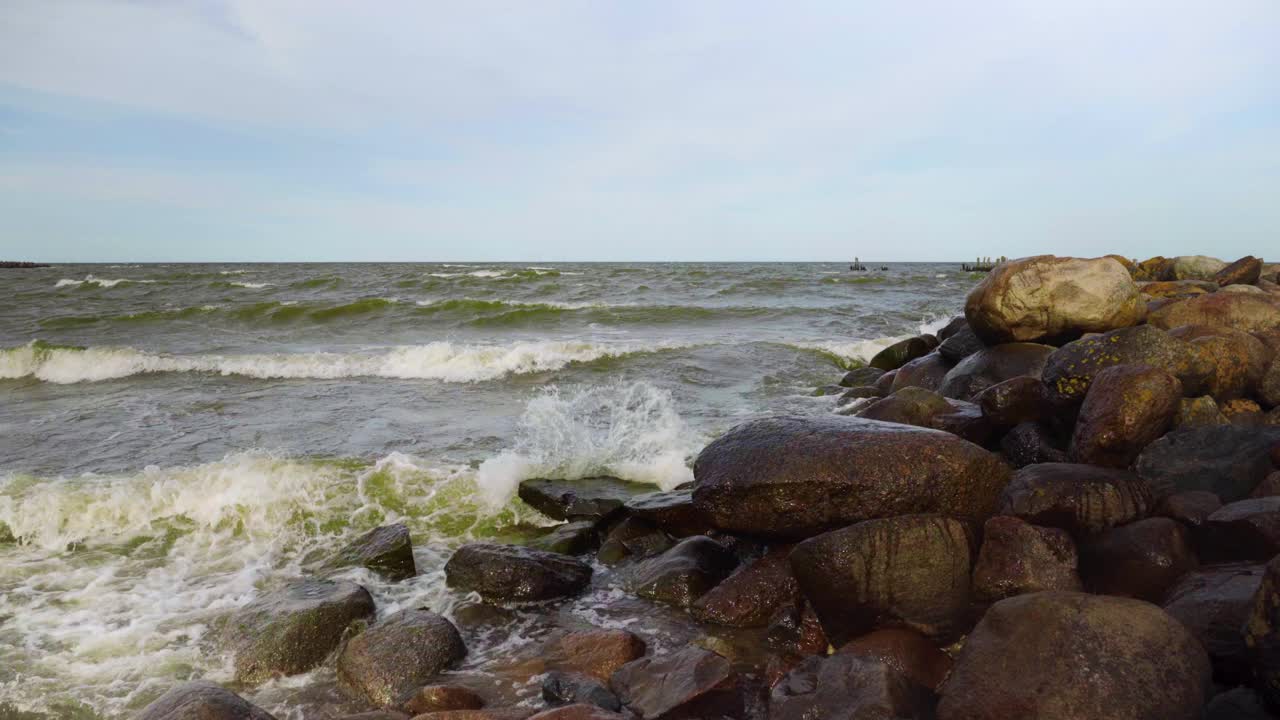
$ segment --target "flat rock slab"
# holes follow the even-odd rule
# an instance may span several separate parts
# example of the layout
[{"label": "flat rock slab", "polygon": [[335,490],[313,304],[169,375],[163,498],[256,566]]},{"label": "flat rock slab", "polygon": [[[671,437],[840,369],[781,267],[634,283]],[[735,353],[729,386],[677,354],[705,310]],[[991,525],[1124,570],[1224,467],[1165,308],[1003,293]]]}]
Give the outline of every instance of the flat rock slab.
[{"label": "flat rock slab", "polygon": [[1227,503],[1247,498],[1251,492],[1273,469],[1268,453],[1280,439],[1280,427],[1238,427],[1229,425],[1196,427],[1174,430],[1147,446],[1136,462],[1136,472],[1148,482],[1158,497],[1189,490],[1201,490],[1211,492]]},{"label": "flat rock slab", "polygon": [[445,565],[446,579],[449,586],[466,591],[475,591],[487,599],[502,601],[543,601],[576,594],[589,584],[592,573],[590,566],[574,557],[517,546],[486,543],[472,543],[459,548]]},{"label": "flat rock slab", "polygon": [[636,495],[652,491],[652,485],[630,482],[612,477],[602,476],[572,480],[546,479],[532,479],[521,482],[518,491],[521,500],[548,516],[558,520],[586,520],[601,519],[620,509],[627,500]]}]

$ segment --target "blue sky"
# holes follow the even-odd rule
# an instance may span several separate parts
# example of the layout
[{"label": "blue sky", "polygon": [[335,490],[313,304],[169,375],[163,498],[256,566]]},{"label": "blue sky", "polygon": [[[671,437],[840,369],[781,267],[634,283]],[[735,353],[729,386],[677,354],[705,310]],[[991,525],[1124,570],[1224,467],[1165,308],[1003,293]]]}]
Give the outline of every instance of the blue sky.
[{"label": "blue sky", "polygon": [[675,1],[671,2],[438,2],[6,0],[0,15],[0,257],[56,261],[277,260],[721,260],[965,259],[978,254],[1280,254],[1280,227],[1280,2],[1151,0],[832,2]]}]

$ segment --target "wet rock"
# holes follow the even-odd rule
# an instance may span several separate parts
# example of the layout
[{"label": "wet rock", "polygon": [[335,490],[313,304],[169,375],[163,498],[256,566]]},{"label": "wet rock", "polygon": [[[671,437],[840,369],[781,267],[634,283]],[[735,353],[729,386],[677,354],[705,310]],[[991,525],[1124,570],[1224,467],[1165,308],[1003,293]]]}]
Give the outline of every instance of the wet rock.
[{"label": "wet rock", "polygon": [[1277,717],[1269,712],[1258,693],[1248,687],[1237,687],[1217,695],[1207,704],[1203,720],[1273,720]]},{"label": "wet rock", "polygon": [[1280,442],[1280,429],[1235,427],[1227,425],[1185,428],[1175,430],[1147,446],[1136,462],[1135,468],[1138,474],[1149,483],[1157,497],[1185,490],[1203,490],[1212,492],[1225,502],[1231,502],[1248,497],[1253,488],[1272,470],[1268,453],[1273,443]]},{"label": "wet rock", "polygon": [[503,708],[471,709],[430,712],[416,716],[411,720],[526,720],[534,715],[534,710],[523,707],[507,707]]},{"label": "wet rock", "polygon": [[274,720],[272,715],[235,694],[212,683],[203,681],[192,681],[174,687],[142,710],[136,720]]},{"label": "wet rock", "polygon": [[1160,500],[1152,514],[1158,516],[1170,518],[1180,522],[1190,528],[1197,528],[1204,525],[1210,515],[1222,506],[1221,500],[1213,493],[1205,491],[1185,491],[1169,495]]},{"label": "wet rock", "polygon": [[1237,501],[1227,504],[1209,516],[1204,526],[1200,545],[1202,554],[1207,561],[1218,562],[1249,561],[1264,562],[1280,554],[1280,497],[1264,497]]},{"label": "wet rock", "polygon": [[1187,528],[1170,518],[1152,517],[1109,530],[1083,544],[1080,549],[1080,572],[1090,592],[1159,602],[1180,578],[1197,567],[1198,563]]},{"label": "wet rock", "polygon": [[883,375],[885,371],[872,367],[865,366],[850,370],[843,376],[839,383],[842,386],[851,388],[871,385]]},{"label": "wet rock", "polygon": [[1195,398],[1185,398],[1180,401],[1177,415],[1173,423],[1174,428],[1187,428],[1229,424],[1228,420],[1219,409],[1212,397],[1206,395]]},{"label": "wet rock", "polygon": [[988,344],[1019,342],[1068,340],[1089,332],[1101,332],[1134,325],[1143,318],[1143,307],[1136,285],[1123,265],[1111,258],[1088,259],[1064,258],[1045,255],[1009,261],[996,267],[968,294],[964,314],[974,332]]},{"label": "wet rock", "polygon": [[610,685],[624,705],[644,720],[662,720],[679,718],[720,717],[741,717],[744,705],[740,679],[728,660],[717,654],[696,646],[689,646],[660,657],[645,657],[627,664],[614,673]]},{"label": "wet rock", "polygon": [[1145,296],[1157,298],[1170,298],[1181,299],[1216,291],[1218,285],[1211,281],[1204,281],[1187,280],[1183,281],[1159,281],[1140,284],[1139,291]]},{"label": "wet rock", "polygon": [[1223,287],[1236,284],[1251,285],[1260,279],[1262,268],[1262,261],[1254,256],[1246,256],[1231,263],[1215,273],[1213,279],[1218,285]]},{"label": "wet rock", "polygon": [[870,367],[886,371],[897,369],[914,359],[921,357],[931,352],[936,343],[929,343],[924,337],[913,337],[895,343],[879,351],[868,363]]},{"label": "wet rock", "polygon": [[942,343],[967,326],[967,322],[962,315],[958,315],[951,318],[946,325],[945,325],[935,333],[936,338]]},{"label": "wet rock", "polygon": [[595,706],[616,712],[621,709],[621,704],[617,696],[600,681],[589,676],[552,671],[544,679],[541,688],[543,699],[551,705],[585,704]]},{"label": "wet rock", "polygon": [[976,542],[971,528],[966,523],[937,515],[909,515],[868,521],[814,537],[798,544],[790,555],[791,566],[804,596],[815,611],[828,638],[838,645],[880,627],[904,626],[930,636],[948,636],[963,629],[967,619],[972,558]]},{"label": "wet rock", "polygon": [[1065,529],[1077,538],[1096,535],[1110,528],[1129,523],[1146,516],[1154,503],[1147,484],[1131,473],[1122,470],[1067,463],[1044,463],[1028,466],[1016,471],[1001,496],[1001,514],[1016,516],[1031,524]]},{"label": "wet rock", "polygon": [[1280,711],[1280,558],[1273,558],[1266,564],[1260,585],[1251,602],[1250,609],[1243,627],[1248,658],[1259,691],[1271,711]]},{"label": "wet rock", "polygon": [[549,648],[549,661],[552,666],[565,671],[586,675],[605,682],[623,665],[644,656],[646,649],[644,641],[633,633],[623,630],[606,630],[602,629],[569,633],[553,641]]},{"label": "wet rock", "polygon": [[1043,383],[1037,377],[1023,376],[1014,378],[992,385],[975,396],[974,400],[989,423],[998,428],[1011,428],[1022,423],[1037,421],[1048,414],[1048,405]]},{"label": "wet rock", "polygon": [[341,716],[338,720],[410,720],[410,715],[402,712],[391,710],[375,710],[364,712]]},{"label": "wet rock", "polygon": [[1035,464],[1046,463],[1065,463],[1068,459],[1067,453],[1054,445],[1051,432],[1039,422],[1023,422],[1012,429],[1001,439],[1000,448],[1005,457],[1014,468],[1020,468]]},{"label": "wet rock", "polygon": [[1280,406],[1280,357],[1270,363],[1257,384],[1257,396],[1267,408]]},{"label": "wet rock", "polygon": [[1082,400],[1096,375],[1106,368],[1119,365],[1143,364],[1162,369],[1178,378],[1186,394],[1197,394],[1212,371],[1209,361],[1187,343],[1177,339],[1154,327],[1144,325],[1082,338],[1058,348],[1046,361],[1042,375],[1045,384],[1056,397],[1064,401]]},{"label": "wet rock", "polygon": [[652,488],[646,484],[628,482],[617,478],[604,476],[572,480],[538,479],[526,480],[520,483],[518,494],[523,501],[549,517],[559,520],[590,520],[601,519],[620,509],[626,501],[635,495],[649,492]]},{"label": "wet rock", "polygon": [[949,679],[942,685],[938,720],[1008,720],[1016,717],[1041,720],[1076,720],[1082,718],[1146,718],[1166,720],[1198,720],[1210,687],[1210,664],[1204,648],[1188,630],[1157,607],[1138,600],[1070,592],[1052,591],[1008,598],[993,605],[967,639]]},{"label": "wet rock", "polygon": [[907,387],[919,387],[931,390],[936,390],[952,367],[951,363],[936,353],[932,353],[908,363],[896,371],[891,383],[882,395],[887,395]]},{"label": "wet rock", "polygon": [[911,630],[892,628],[874,631],[848,642],[838,650],[836,654],[849,654],[878,660],[900,672],[913,683],[933,691],[940,686],[952,669],[953,661],[950,656],[925,637]]},{"label": "wet rock", "polygon": [[991,434],[991,428],[982,416],[980,409],[972,403],[949,399],[923,388],[909,387],[898,391],[863,408],[856,413],[857,417],[911,425],[946,431],[981,445]]},{"label": "wet rock", "polygon": [[1193,256],[1179,256],[1172,259],[1171,273],[1174,280],[1214,280],[1218,272],[1224,269],[1227,265],[1224,261],[1208,256],[1197,255]]},{"label": "wet rock", "polygon": [[798,600],[799,590],[787,559],[791,548],[787,546],[769,551],[759,559],[740,569],[696,600],[690,608],[692,616],[700,622],[733,627],[765,627],[779,609]]},{"label": "wet rock", "polygon": [[466,656],[466,648],[457,630],[449,620],[424,609],[406,609],[387,616],[347,643],[337,659],[337,671],[340,679],[378,707],[389,707],[398,704],[433,677]]},{"label": "wet rock", "polygon": [[1146,446],[1164,434],[1173,422],[1182,393],[1181,383],[1174,376],[1163,370],[1143,365],[1123,365],[1106,368],[1095,377],[1078,416],[1070,450],[1071,458],[1077,462],[1119,468],[1127,468]]},{"label": "wet rock", "polygon": [[766,635],[766,642],[771,647],[785,655],[800,658],[810,655],[827,654],[830,643],[812,606],[803,600],[795,605],[781,608],[770,621]]},{"label": "wet rock", "polygon": [[372,617],[375,610],[372,598],[362,586],[346,581],[318,580],[300,580],[266,595],[235,613],[224,628],[225,644],[234,654],[234,676],[237,683],[256,684],[275,677],[299,674],[316,666],[336,648],[353,622]]},{"label": "wet rock", "polygon": [[953,364],[958,363],[971,355],[984,349],[986,346],[965,322],[956,332],[942,341],[938,348],[939,355],[945,360]]},{"label": "wet rock", "polygon": [[502,601],[542,601],[576,594],[589,583],[592,572],[590,566],[573,557],[516,546],[485,543],[472,543],[459,548],[445,565],[447,585],[460,590],[477,592],[486,599]]},{"label": "wet rock", "polygon": [[642,559],[657,555],[669,549],[674,543],[669,535],[651,523],[629,516],[613,528],[602,542],[596,558],[605,565],[615,565],[627,558]]},{"label": "wet rock", "polygon": [[1225,684],[1248,682],[1250,673],[1248,654],[1243,633],[1243,626],[1252,607],[1253,598],[1262,581],[1263,566],[1258,564],[1209,566],[1187,574],[1169,591],[1162,608],[1192,632],[1206,648],[1211,659],[1216,680]]},{"label": "wet rock", "polygon": [[568,555],[581,555],[592,551],[599,545],[598,521],[586,520],[567,523],[553,527],[548,533],[532,541],[531,546],[536,549],[552,553]]},{"label": "wet rock", "polygon": [[857,418],[777,417],[741,424],[706,447],[695,461],[693,503],[707,512],[719,529],[756,535],[801,537],[858,521],[915,512],[944,511],[959,517],[983,519],[993,513],[998,494],[1008,477],[1008,469],[996,456],[949,433]]},{"label": "wet rock", "polygon": [[457,606],[453,614],[457,625],[464,628],[491,628],[506,625],[517,619],[517,612],[513,609],[482,602],[463,602]]},{"label": "wet rock", "polygon": [[921,717],[930,710],[929,694],[885,662],[851,654],[826,657],[808,657],[792,670],[772,688],[769,706],[769,720],[833,720],[894,719],[911,720]]},{"label": "wet rock", "polygon": [[889,394],[893,388],[894,383],[898,374],[899,370],[894,370],[885,373],[871,385],[878,390],[881,396]]},{"label": "wet rock", "polygon": [[1251,493],[1251,497],[1255,498],[1276,496],[1280,496],[1280,471],[1269,473],[1264,479]]},{"label": "wet rock", "polygon": [[886,393],[882,392],[876,388],[871,386],[852,387],[837,398],[837,407],[844,407],[854,403],[859,400],[883,397]]},{"label": "wet rock", "polygon": [[983,602],[992,602],[1016,595],[1047,590],[1080,590],[1082,586],[1078,571],[1078,559],[1075,544],[1068,532],[1057,528],[1036,527],[1012,516],[997,516],[988,520],[984,526],[982,543],[972,576],[972,586],[975,597]]},{"label": "wet rock", "polygon": [[686,608],[730,574],[737,564],[737,559],[733,552],[718,542],[706,536],[696,536],[684,539],[662,555],[644,561],[635,568],[632,582],[637,595],[664,603]]},{"label": "wet rock", "polygon": [[1033,343],[1008,343],[985,348],[967,357],[948,372],[938,390],[944,397],[968,400],[990,387],[1016,377],[1040,378],[1047,359],[1057,348]]},{"label": "wet rock", "polygon": [[627,720],[627,716],[606,710],[597,706],[584,704],[574,704],[541,712],[529,717],[528,720]]},{"label": "wet rock", "polygon": [[710,519],[700,510],[694,506],[691,495],[692,491],[688,488],[665,492],[651,492],[631,498],[624,506],[625,510],[633,516],[649,522],[676,537],[685,537],[705,533],[712,528]]},{"label": "wet rock", "polygon": [[485,706],[484,700],[471,689],[457,685],[437,684],[424,686],[413,692],[401,706],[404,711],[416,716],[423,713],[452,710],[465,710],[478,709]]},{"label": "wet rock", "polygon": [[393,581],[411,578],[417,574],[409,530],[404,524],[396,524],[375,528],[352,541],[327,563],[327,567],[333,568],[353,566],[365,567]]},{"label": "wet rock", "polygon": [[1248,332],[1258,332],[1280,327],[1280,303],[1268,296],[1249,294],[1219,292],[1176,302],[1160,308],[1148,316],[1148,323],[1154,327],[1165,329],[1186,325],[1201,325],[1232,328]]}]

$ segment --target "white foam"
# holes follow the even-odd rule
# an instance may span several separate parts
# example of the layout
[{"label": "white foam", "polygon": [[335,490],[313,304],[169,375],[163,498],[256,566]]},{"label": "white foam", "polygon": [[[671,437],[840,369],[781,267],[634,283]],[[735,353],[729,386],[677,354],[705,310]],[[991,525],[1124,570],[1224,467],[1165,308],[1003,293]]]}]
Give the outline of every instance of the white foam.
[{"label": "white foam", "polygon": [[266,283],[238,282],[233,281],[229,285],[251,289],[259,289],[268,287],[272,284]]},{"label": "white foam", "polygon": [[67,278],[63,278],[57,281],[54,286],[56,288],[60,287],[77,286],[88,284],[94,285],[105,288],[113,287],[122,283],[153,283],[157,281],[153,280],[122,278],[115,279],[99,278],[89,273],[84,279],[80,280]]},{"label": "white foam", "polygon": [[572,363],[670,348],[676,345],[649,346],[560,341],[517,342],[503,345],[467,345],[443,341],[414,346],[401,346],[365,353],[318,353],[222,355],[161,355],[126,347],[112,347],[79,349],[46,347],[33,343],[0,351],[0,379],[32,378],[59,384],[101,381],[151,373],[194,372],[261,378],[333,379],[347,377],[379,377],[399,379],[426,379],[461,383],[491,380],[505,376],[558,370]]},{"label": "white foam", "polygon": [[705,442],[681,418],[670,393],[645,382],[623,383],[579,388],[564,392],[554,386],[530,401],[523,413],[514,446],[480,465],[476,480],[482,495],[493,507],[502,506],[512,497],[520,481],[534,477],[578,478],[596,475],[610,475],[633,481],[652,483],[665,490],[693,479],[688,461]]}]

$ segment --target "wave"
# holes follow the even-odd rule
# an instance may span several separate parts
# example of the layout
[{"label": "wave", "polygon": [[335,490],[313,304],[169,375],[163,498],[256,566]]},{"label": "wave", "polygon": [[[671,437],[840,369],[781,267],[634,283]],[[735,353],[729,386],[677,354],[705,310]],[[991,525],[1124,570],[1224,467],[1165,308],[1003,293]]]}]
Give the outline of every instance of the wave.
[{"label": "wave", "polygon": [[503,345],[464,345],[445,341],[359,353],[317,353],[222,355],[173,355],[153,353],[127,347],[66,347],[34,341],[25,345],[0,351],[0,380],[29,378],[57,384],[106,381],[143,374],[174,373],[202,373],[265,379],[332,379],[352,377],[377,377],[393,379],[418,379],[460,383],[487,381],[507,376],[556,371],[570,365],[673,349],[678,345],[645,346],[555,341],[520,342]]},{"label": "wave", "polygon": [[920,334],[933,334],[950,322],[950,315],[939,315],[922,318],[915,333],[864,339],[856,339],[848,341],[829,341],[785,343],[791,347],[807,351],[815,351],[822,355],[839,367],[847,369],[866,364],[880,351],[893,344]]},{"label": "wave", "polygon": [[94,286],[102,288],[109,288],[124,284],[124,285],[137,283],[142,284],[148,284],[157,282],[156,280],[148,279],[142,279],[120,278],[116,279],[100,278],[88,273],[84,279],[61,278],[54,284],[54,288],[69,287]]}]

